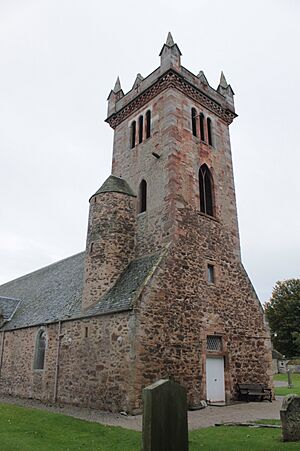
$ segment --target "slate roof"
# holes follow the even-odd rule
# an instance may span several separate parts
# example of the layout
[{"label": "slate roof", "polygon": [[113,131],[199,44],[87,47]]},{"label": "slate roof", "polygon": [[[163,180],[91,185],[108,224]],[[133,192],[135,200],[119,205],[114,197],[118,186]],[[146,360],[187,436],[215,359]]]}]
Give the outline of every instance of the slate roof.
[{"label": "slate roof", "polygon": [[[103,296],[99,303],[89,309],[82,314],[81,305],[83,283],[84,253],[83,252],[58,262],[0,286],[0,307],[5,312],[7,322],[2,328],[6,330],[25,327],[85,316],[91,316],[128,310],[132,309],[132,302],[144,285],[160,257],[160,253],[136,259],[130,263],[109,292]],[[17,307],[11,319],[14,306]]]},{"label": "slate roof", "polygon": [[130,309],[132,307],[132,303],[139,291],[143,287],[145,282],[160,258],[160,254],[154,254],[156,255],[147,256],[133,260],[127,267],[115,284],[103,297],[100,302],[86,312],[87,315],[94,315],[96,314]]},{"label": "slate roof", "polygon": [[102,193],[111,192],[117,192],[129,195],[129,196],[136,197],[136,196],[127,182],[123,179],[122,178],[111,175],[105,180],[105,181],[102,185],[91,197],[91,198],[98,194]]},{"label": "slate roof", "polygon": [[20,303],[20,300],[12,298],[4,297],[0,296],[0,314],[3,315],[3,319],[6,321],[10,320],[14,313]]},{"label": "slate roof", "polygon": [[19,306],[10,322],[6,323],[3,329],[9,329],[22,327],[49,322],[69,317],[80,313],[80,308],[82,292],[82,285],[84,258],[84,253],[80,253],[31,273],[0,286],[0,296],[4,296],[17,299],[21,301]]}]

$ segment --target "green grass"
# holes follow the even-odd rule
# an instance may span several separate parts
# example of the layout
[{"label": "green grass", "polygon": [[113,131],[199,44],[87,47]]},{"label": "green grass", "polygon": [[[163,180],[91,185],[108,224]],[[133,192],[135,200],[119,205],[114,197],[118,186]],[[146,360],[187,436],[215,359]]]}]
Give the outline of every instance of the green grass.
[{"label": "green grass", "polygon": [[246,427],[230,427],[222,426],[220,427],[212,427],[191,432],[190,437],[190,451],[200,451],[198,450],[212,451],[274,451],[295,450],[300,449],[299,443],[285,443],[281,442],[281,430],[279,429],[252,428]]},{"label": "green grass", "polygon": [[[104,426],[99,424],[80,420],[60,414],[50,413],[42,410],[25,408],[12,405],[0,404],[0,451],[75,451],[79,450],[94,451],[140,451],[141,433],[117,427]],[[299,450],[299,443],[281,443],[281,429],[272,429],[220,426],[222,427],[211,427],[192,431],[189,435],[190,446],[189,451],[196,451],[202,450],[213,451],[253,451],[258,450],[263,451]],[[265,422],[272,422],[272,420],[261,420]]]},{"label": "green grass", "polygon": [[117,427],[111,427],[72,418],[64,415],[51,413],[36,409],[31,409],[12,405],[0,404],[0,447],[1,451],[73,451],[77,450],[100,451],[130,451],[139,450],[140,438],[140,433]]},{"label": "green grass", "polygon": [[277,425],[281,425],[281,420],[277,419],[259,419],[261,420],[254,421],[254,423],[261,424]]},{"label": "green grass", "polygon": [[[300,374],[292,374],[292,378],[293,388],[289,389],[288,387],[276,387],[275,390],[275,395],[284,396],[290,394],[296,394],[300,396]],[[287,374],[278,374],[274,375],[274,380],[281,381],[287,381]],[[300,445],[299,448],[300,450]]]}]

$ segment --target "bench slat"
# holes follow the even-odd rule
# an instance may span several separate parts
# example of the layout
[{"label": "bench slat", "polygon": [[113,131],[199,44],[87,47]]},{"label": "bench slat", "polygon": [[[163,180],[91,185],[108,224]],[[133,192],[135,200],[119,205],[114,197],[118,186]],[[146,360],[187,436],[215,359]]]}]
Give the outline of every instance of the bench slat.
[{"label": "bench slat", "polygon": [[237,386],[240,397],[242,396],[246,396],[247,401],[249,402],[249,397],[259,397],[261,401],[262,400],[266,398],[270,401],[271,401],[272,393],[271,389],[267,388],[262,384],[253,383],[243,384],[237,383]]}]

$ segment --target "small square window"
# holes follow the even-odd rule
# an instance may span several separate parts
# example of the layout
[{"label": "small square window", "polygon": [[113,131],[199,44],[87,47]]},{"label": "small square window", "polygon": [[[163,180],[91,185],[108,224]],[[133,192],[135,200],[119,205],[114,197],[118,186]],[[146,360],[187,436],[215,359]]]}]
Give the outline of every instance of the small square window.
[{"label": "small square window", "polygon": [[207,336],[207,350],[210,351],[221,351],[222,349],[222,339],[220,336],[216,336],[212,335],[214,336]]},{"label": "small square window", "polygon": [[215,282],[215,275],[214,266],[212,264],[208,264],[207,267],[207,278],[208,282],[214,284]]}]

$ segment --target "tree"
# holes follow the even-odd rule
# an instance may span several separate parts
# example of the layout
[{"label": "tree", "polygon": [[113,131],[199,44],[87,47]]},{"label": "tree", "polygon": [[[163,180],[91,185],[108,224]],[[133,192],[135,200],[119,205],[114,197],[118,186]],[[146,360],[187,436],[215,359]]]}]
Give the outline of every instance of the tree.
[{"label": "tree", "polygon": [[291,279],[281,282],[277,282],[273,290],[271,300],[265,305],[265,312],[270,326],[274,348],[288,357],[300,356],[300,279]]}]

